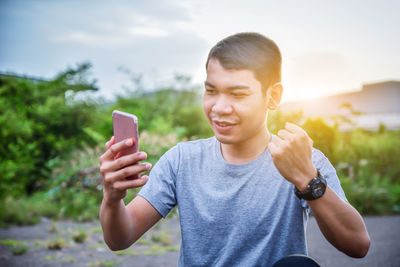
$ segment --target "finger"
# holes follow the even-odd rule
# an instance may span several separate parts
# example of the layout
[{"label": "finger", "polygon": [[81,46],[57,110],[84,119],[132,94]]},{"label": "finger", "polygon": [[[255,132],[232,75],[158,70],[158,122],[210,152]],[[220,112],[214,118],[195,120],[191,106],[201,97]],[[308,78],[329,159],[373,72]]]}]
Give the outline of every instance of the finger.
[{"label": "finger", "polygon": [[109,141],[107,141],[105,145],[107,151],[109,148],[111,148],[109,147],[115,143],[115,139],[114,136],[112,136]]},{"label": "finger", "polygon": [[106,174],[106,173],[115,171],[123,168],[124,167],[135,164],[140,161],[143,160],[147,159],[147,154],[144,152],[136,152],[136,153],[123,156],[119,158],[115,158],[114,160],[110,160],[104,161],[100,164],[100,171],[102,174]]},{"label": "finger", "polygon": [[110,148],[104,154],[104,159],[114,159],[117,154],[125,149],[126,149],[133,146],[135,143],[135,139],[133,138],[129,138],[114,144],[110,146]]},{"label": "finger", "polygon": [[273,138],[272,139],[270,143],[274,143],[278,148],[284,141],[282,138],[277,135]]},{"label": "finger", "polygon": [[146,184],[149,178],[147,177],[149,176],[144,176],[142,177],[137,179],[131,180],[126,180],[118,181],[114,184],[114,188],[120,190],[125,190],[127,189],[140,187]]},{"label": "finger", "polygon": [[113,161],[107,166],[107,170],[105,171],[115,171],[127,166],[132,165],[142,160],[148,159],[147,158],[147,154],[144,152],[137,152],[137,153],[126,155],[118,158]]},{"label": "finger", "polygon": [[128,166],[119,170],[114,172],[108,173],[107,177],[105,177],[105,181],[108,183],[112,183],[121,180],[125,179],[126,177],[133,176],[142,172],[148,171],[151,167],[151,163],[139,163],[134,165]]},{"label": "finger", "polygon": [[287,122],[285,126],[289,131],[301,137],[302,141],[307,141],[306,139],[310,138],[309,137],[306,131],[300,127],[294,124],[290,123]]},{"label": "finger", "polygon": [[282,130],[279,130],[277,135],[283,140],[289,140],[293,137],[293,133],[291,133],[288,131],[284,129],[280,129]]},{"label": "finger", "polygon": [[288,122],[286,122],[285,125],[285,130],[286,128],[289,132],[293,133],[302,132],[303,130],[303,129],[296,125],[292,123]]}]

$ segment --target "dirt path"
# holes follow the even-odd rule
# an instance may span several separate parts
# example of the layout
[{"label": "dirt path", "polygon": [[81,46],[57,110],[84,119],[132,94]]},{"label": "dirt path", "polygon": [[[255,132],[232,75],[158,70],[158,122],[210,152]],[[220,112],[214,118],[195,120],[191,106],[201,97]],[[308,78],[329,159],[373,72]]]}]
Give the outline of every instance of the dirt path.
[{"label": "dirt path", "polygon": [[[98,222],[86,223],[79,223],[68,221],[52,222],[46,221],[34,226],[17,227],[13,227],[6,229],[0,229],[0,266],[97,266],[176,266],[178,258],[180,239],[179,221],[176,217],[168,220],[163,220],[142,237],[137,243],[125,251],[117,252],[113,252],[108,249],[104,243],[100,226]],[[16,248],[27,248],[27,251],[21,255],[14,255],[17,253]],[[84,239],[83,242],[79,243],[79,238]]]},{"label": "dirt path", "polygon": [[[176,217],[168,220],[164,220],[149,232],[136,244],[123,252],[112,252],[107,249],[103,242],[101,231],[98,222],[86,223],[79,223],[66,221],[56,222],[45,221],[35,226],[19,227],[13,227],[6,229],[0,229],[0,266],[106,266],[136,266],[140,267],[151,266],[177,266],[178,254],[180,239],[179,222]],[[309,254],[313,257],[323,266],[380,266],[400,266],[400,216],[392,217],[369,217],[365,218],[372,242],[369,254],[363,259],[352,259],[337,251],[323,238],[314,219],[311,219],[308,225],[307,235]],[[82,243],[76,242],[80,239],[84,239]],[[19,251],[23,255],[16,255]]]}]

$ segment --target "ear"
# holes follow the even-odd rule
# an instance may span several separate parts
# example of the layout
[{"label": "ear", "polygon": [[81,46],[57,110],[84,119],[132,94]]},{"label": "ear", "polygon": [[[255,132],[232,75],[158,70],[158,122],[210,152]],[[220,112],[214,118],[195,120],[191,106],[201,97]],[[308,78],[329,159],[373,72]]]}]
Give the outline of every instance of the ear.
[{"label": "ear", "polygon": [[267,96],[267,108],[270,110],[274,110],[278,108],[281,100],[283,91],[283,87],[281,83],[279,82],[272,85],[268,88],[266,98]]}]

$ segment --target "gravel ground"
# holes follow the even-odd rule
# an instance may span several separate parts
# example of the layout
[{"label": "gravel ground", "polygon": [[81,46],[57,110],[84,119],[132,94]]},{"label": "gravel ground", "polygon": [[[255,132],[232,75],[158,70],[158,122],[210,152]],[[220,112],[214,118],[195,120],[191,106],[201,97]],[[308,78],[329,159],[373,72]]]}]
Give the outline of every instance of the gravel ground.
[{"label": "gravel ground", "polygon": [[[103,242],[102,236],[98,222],[86,223],[79,223],[67,221],[54,222],[44,221],[38,225],[21,227],[11,227],[7,229],[0,229],[0,266],[106,266],[136,266],[140,267],[153,266],[177,266],[180,237],[179,222],[176,217],[168,220],[164,220],[151,230],[141,239],[140,244],[136,244],[121,253],[109,251]],[[309,255],[315,259],[323,266],[341,267],[366,266],[387,266],[400,267],[400,215],[391,217],[366,217],[365,221],[371,238],[371,247],[367,256],[362,259],[353,259],[336,250],[322,236],[314,219],[310,219],[307,230],[307,238]],[[87,235],[83,243],[74,242],[74,236],[78,238],[83,231]],[[13,255],[17,252],[15,247],[24,247],[28,250],[21,255]]]},{"label": "gravel ground", "polygon": [[315,218],[309,221],[307,233],[307,239],[309,254],[312,257],[322,266],[337,267],[354,267],[358,266],[385,267],[400,267],[400,216],[392,216],[388,217],[364,217],[365,222],[370,236],[371,242],[370,249],[366,257],[359,259],[351,258],[338,251],[327,241],[325,239],[319,230]]}]

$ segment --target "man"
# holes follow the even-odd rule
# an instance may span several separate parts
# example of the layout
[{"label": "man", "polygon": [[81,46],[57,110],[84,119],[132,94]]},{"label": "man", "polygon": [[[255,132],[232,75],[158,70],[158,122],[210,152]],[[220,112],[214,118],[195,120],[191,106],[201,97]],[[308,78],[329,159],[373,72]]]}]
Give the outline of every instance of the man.
[{"label": "man", "polygon": [[[312,148],[312,141],[304,131],[296,125],[289,123],[273,137],[267,129],[267,110],[278,108],[283,89],[281,83],[281,55],[278,47],[273,41],[257,33],[240,33],[224,39],[211,49],[206,64],[207,76],[203,101],[204,112],[216,136],[210,138],[178,144],[163,155],[147,177],[135,180],[125,180],[125,177],[148,170],[152,167],[148,163],[131,165],[146,158],[146,154],[142,152],[114,159],[118,152],[133,145],[134,139],[114,144],[113,137],[106,146],[107,150],[100,158],[104,187],[104,195],[100,215],[105,241],[112,250],[125,249],[132,244],[176,205],[179,210],[182,239],[179,261],[179,266],[270,266],[281,258],[293,254],[306,254],[305,229],[309,211],[313,213],[323,234],[336,248],[353,257],[364,257],[369,249],[370,240],[361,216],[346,200],[335,171],[333,167],[320,151]],[[144,186],[138,194],[126,207],[123,201],[127,189]]]}]

